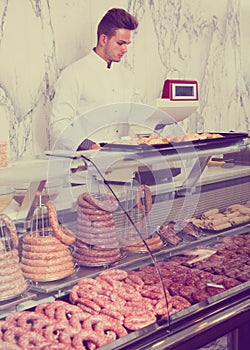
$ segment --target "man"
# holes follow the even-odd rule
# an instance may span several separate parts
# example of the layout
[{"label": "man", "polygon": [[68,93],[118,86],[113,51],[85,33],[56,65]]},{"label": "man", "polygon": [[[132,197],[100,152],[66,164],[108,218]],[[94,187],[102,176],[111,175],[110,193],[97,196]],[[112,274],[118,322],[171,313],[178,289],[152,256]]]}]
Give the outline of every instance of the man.
[{"label": "man", "polygon": [[[113,8],[106,13],[99,23],[97,31],[97,45],[88,55],[75,62],[66,68],[62,73],[56,85],[55,94],[52,109],[50,124],[51,140],[53,145],[57,140],[57,147],[72,149],[72,139],[69,135],[74,136],[79,139],[82,129],[74,126],[76,118],[91,110],[103,105],[125,102],[138,102],[138,96],[135,90],[132,75],[122,67],[119,63],[128,50],[128,46],[131,41],[131,35],[138,25],[137,19],[123,9]],[[100,125],[109,124],[109,128],[104,129],[96,138],[94,142],[87,139],[82,138],[78,149],[89,149],[99,147],[94,143],[98,142],[108,134],[112,138],[118,138],[122,133],[122,128],[114,124],[111,125],[106,116],[102,116],[107,120],[100,120]],[[72,127],[72,133],[69,129],[65,134],[63,131]],[[86,131],[88,127],[88,122],[86,122]]]}]

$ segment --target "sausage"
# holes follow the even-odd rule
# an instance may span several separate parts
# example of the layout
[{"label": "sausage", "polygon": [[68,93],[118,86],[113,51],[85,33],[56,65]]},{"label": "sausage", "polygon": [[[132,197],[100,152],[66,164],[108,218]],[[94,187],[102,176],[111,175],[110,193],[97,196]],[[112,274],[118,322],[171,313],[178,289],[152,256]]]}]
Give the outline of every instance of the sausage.
[{"label": "sausage", "polygon": [[105,213],[104,211],[104,214],[88,214],[80,212],[78,212],[78,217],[87,221],[94,221],[92,222],[101,221],[105,221],[112,220],[113,218],[113,214],[111,213]]},{"label": "sausage", "polygon": [[51,304],[47,306],[45,311],[50,318],[52,318],[51,316],[53,316],[53,319],[54,319],[61,322],[68,323],[68,322],[74,314],[75,315],[82,314],[82,310],[77,306],[76,305],[72,305],[66,302],[64,304],[62,303],[58,304],[54,302],[53,303],[49,303]]},{"label": "sausage", "polygon": [[1,276],[1,280],[0,291],[5,290],[2,288],[5,288],[5,284],[13,281],[17,280],[17,279],[22,277],[22,272],[23,271],[19,270],[18,271],[13,273],[9,275]]},{"label": "sausage", "polygon": [[23,349],[40,348],[43,346],[47,345],[48,343],[45,338],[41,335],[35,332],[30,332],[24,333],[24,330],[20,327],[15,327],[8,329],[4,335],[4,339],[5,341],[9,341],[15,344],[16,343]]},{"label": "sausage", "polygon": [[41,335],[35,332],[28,332],[28,333],[21,336],[18,342],[22,349],[31,349],[40,348],[44,346],[47,346],[48,344],[47,340]]},{"label": "sausage", "polygon": [[2,220],[5,225],[6,229],[7,227],[9,238],[10,236],[10,240],[11,248],[13,249],[17,249],[18,247],[18,237],[16,227],[14,222],[8,215],[4,214],[3,214],[1,215],[0,216],[0,220]]},{"label": "sausage", "polygon": [[59,258],[55,258],[50,260],[34,259],[29,259],[22,257],[22,261],[21,259],[22,264],[37,267],[42,266],[40,267],[53,266],[62,265],[71,261],[72,261],[72,257],[71,255],[67,255],[69,256]]},{"label": "sausage", "polygon": [[58,239],[58,238],[51,236],[37,236],[34,232],[34,235],[29,233],[28,233],[23,236],[23,243],[33,245],[52,245],[60,243],[60,242]]},{"label": "sausage", "polygon": [[80,232],[95,234],[102,234],[111,233],[115,233],[115,229],[114,226],[108,227],[103,226],[95,227],[90,227],[82,225],[77,224],[77,231]]},{"label": "sausage", "polygon": [[68,349],[67,345],[71,345],[71,340],[72,336],[77,332],[73,332],[73,327],[69,327],[67,323],[60,322],[58,323],[54,323],[50,325],[45,328],[44,335],[47,341],[50,343],[64,344],[65,348]]},{"label": "sausage", "polygon": [[113,219],[105,220],[95,221],[91,221],[78,215],[77,220],[78,226],[82,226],[85,228],[90,228],[88,229],[95,228],[103,228],[110,227],[114,228],[115,227],[115,223]]},{"label": "sausage", "polygon": [[113,268],[115,269],[106,270],[102,271],[99,275],[100,278],[107,277],[116,280],[120,281],[126,279],[124,278],[128,277],[128,272],[124,270],[121,269],[117,269]]},{"label": "sausage", "polygon": [[90,316],[83,324],[83,328],[90,331],[94,330],[98,333],[103,334],[106,332],[112,331],[114,332],[116,336],[114,340],[117,338],[122,337],[128,334],[127,330],[123,327],[119,321],[107,316],[103,315],[98,315],[96,316]]},{"label": "sausage", "polygon": [[[139,186],[137,193],[137,198],[136,200],[138,209],[143,210],[144,210],[146,214],[150,212],[152,208],[152,197],[151,192],[149,186],[143,184]],[[142,199],[142,195],[143,191],[145,195],[145,205],[143,204]]]},{"label": "sausage", "polygon": [[66,269],[60,271],[44,273],[43,274],[39,273],[23,272],[24,277],[31,280],[38,281],[54,280],[62,278],[67,277],[73,273],[74,272],[74,268],[70,268],[66,270]]},{"label": "sausage", "polygon": [[0,341],[0,349],[3,350],[21,350],[23,349],[16,344],[13,344],[12,342]]},{"label": "sausage", "polygon": [[156,318],[154,314],[152,312],[150,313],[145,313],[141,315],[136,315],[136,307],[135,310],[135,314],[130,316],[125,317],[124,322],[124,326],[129,330],[138,330],[142,328],[155,322],[156,322]]},{"label": "sausage", "polygon": [[87,215],[97,215],[101,216],[106,215],[111,215],[113,214],[106,211],[100,209],[94,208],[96,209],[87,208],[79,206],[78,206],[77,210],[78,214]]},{"label": "sausage", "polygon": [[77,202],[78,206],[82,207],[80,208],[85,208],[95,210],[103,210],[99,208],[99,209],[94,205],[90,204],[90,202],[89,202],[83,198],[83,194],[80,194],[77,199]]},{"label": "sausage", "polygon": [[17,249],[13,249],[13,250],[6,252],[0,254],[0,261],[7,261],[8,259],[12,259],[12,257],[17,256],[18,256],[18,251]]},{"label": "sausage", "polygon": [[28,331],[28,330],[32,331],[36,328],[36,324],[41,320],[46,320],[48,321],[47,317],[41,314],[36,313],[32,311],[18,311],[10,313],[7,317],[9,323],[10,322]]},{"label": "sausage", "polygon": [[82,194],[82,198],[97,208],[108,212],[114,212],[118,207],[118,203],[114,197],[114,196],[110,194],[92,193],[91,194],[87,192],[86,192]]},{"label": "sausage", "polygon": [[99,239],[98,236],[92,236],[86,235],[80,234],[82,235],[79,235],[82,240],[83,238],[85,242],[91,245],[101,247],[105,249],[112,248],[112,249],[120,247],[115,237],[109,237],[101,236]]},{"label": "sausage", "polygon": [[68,248],[68,246],[62,243],[59,243],[51,246],[43,245],[39,246],[27,244],[23,244],[23,250],[29,252],[46,253],[51,253],[61,251],[66,251],[64,250]]},{"label": "sausage", "polygon": [[49,253],[43,252],[31,252],[24,250],[22,252],[22,258],[32,259],[37,260],[44,260],[44,261],[53,259],[58,258],[60,258],[68,256],[70,254],[70,250],[67,248],[65,249],[60,251],[54,252],[47,252]]},{"label": "sausage", "polygon": [[55,310],[60,306],[65,306],[67,303],[64,301],[60,300],[56,300],[52,302],[48,302],[42,303],[40,304],[35,307],[35,312],[40,314],[44,315],[50,319],[54,319],[55,317]]},{"label": "sausage", "polygon": [[83,218],[82,216],[78,214],[77,217],[77,222],[79,225],[83,225],[85,228],[85,226],[90,227],[92,226],[92,222],[88,220],[84,219]]},{"label": "sausage", "polygon": [[88,256],[80,254],[79,254],[76,252],[74,252],[73,256],[77,262],[78,264],[83,265],[90,263],[99,263],[112,262],[119,259],[120,258],[120,254],[118,254],[114,256]]},{"label": "sausage", "polygon": [[95,344],[96,348],[102,347],[103,346],[110,342],[110,341],[107,335],[100,336],[99,334],[93,331],[91,332],[84,330],[82,330],[82,331],[73,336],[72,345],[77,349],[84,349],[83,344],[86,342],[90,342]]},{"label": "sausage", "polygon": [[68,261],[65,263],[60,265],[44,266],[36,266],[26,265],[22,263],[21,264],[22,271],[28,273],[41,274],[41,276],[44,274],[50,273],[54,273],[59,272],[63,270],[67,270],[74,267],[74,263],[72,261]]},{"label": "sausage", "polygon": [[94,249],[86,249],[78,248],[77,251],[78,254],[83,254],[84,256],[91,257],[107,257],[120,256],[120,249],[117,248],[113,249],[108,249],[102,248],[104,249],[103,251],[99,251]]},{"label": "sausage", "polygon": [[58,221],[57,214],[53,203],[50,199],[47,203],[47,207],[49,216],[49,221],[55,235],[61,242],[67,245],[70,245],[74,243],[76,237],[75,236],[73,232],[72,233],[69,229],[62,227],[61,227]]},{"label": "sausage", "polygon": [[0,275],[4,275],[6,274],[5,269],[11,265],[15,265],[19,263],[19,257],[17,256],[12,256],[11,258],[4,260],[0,260]]}]

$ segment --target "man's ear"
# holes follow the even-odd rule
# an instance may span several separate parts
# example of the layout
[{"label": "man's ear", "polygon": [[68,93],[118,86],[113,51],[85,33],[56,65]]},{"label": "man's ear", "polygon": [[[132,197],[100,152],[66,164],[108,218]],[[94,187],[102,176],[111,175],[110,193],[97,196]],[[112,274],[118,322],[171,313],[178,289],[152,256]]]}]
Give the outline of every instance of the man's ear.
[{"label": "man's ear", "polygon": [[105,46],[107,42],[108,37],[106,36],[108,35],[102,34],[101,34],[99,38],[99,43],[101,46]]}]

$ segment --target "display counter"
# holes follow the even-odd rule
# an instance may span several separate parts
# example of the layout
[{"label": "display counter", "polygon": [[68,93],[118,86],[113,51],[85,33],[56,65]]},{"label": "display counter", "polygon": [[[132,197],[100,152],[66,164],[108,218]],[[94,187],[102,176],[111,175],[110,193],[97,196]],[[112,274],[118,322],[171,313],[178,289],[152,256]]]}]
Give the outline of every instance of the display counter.
[{"label": "display counter", "polygon": [[[166,240],[160,249],[138,252],[129,251],[121,247],[123,252],[117,261],[93,266],[75,265],[75,270],[73,274],[65,278],[52,281],[33,281],[23,295],[15,300],[0,302],[0,318],[6,318],[12,311],[33,310],[38,305],[59,300],[71,303],[70,294],[74,286],[84,279],[95,279],[104,271],[120,270],[137,274],[148,266],[151,272],[152,284],[159,271],[158,265],[163,269],[158,276],[162,282],[162,275],[166,266],[180,267],[183,274],[204,276],[208,273],[230,278],[237,283],[228,288],[222,287],[222,281],[216,283],[209,280],[217,289],[215,293],[200,299],[189,299],[189,306],[172,313],[168,312],[163,318],[159,313],[154,322],[139,329],[128,330],[128,334],[102,347],[104,349],[173,349],[178,350],[197,349],[226,334],[231,333],[230,350],[245,350],[244,345],[250,341],[249,334],[246,330],[249,326],[250,316],[250,287],[249,268],[247,272],[249,276],[244,278],[236,274],[235,278],[229,277],[226,270],[210,270],[201,264],[206,258],[201,259],[200,265],[188,265],[185,259],[187,250],[195,256],[195,250],[200,248],[217,251],[212,255],[218,257],[217,252],[230,240],[231,247],[239,237],[244,240],[244,254],[240,255],[240,245],[237,249],[237,256],[245,259],[241,266],[250,266],[249,237],[249,221],[226,230],[214,231],[203,231],[199,237],[184,237],[175,247]],[[198,155],[183,177],[183,172],[167,181],[149,185],[154,206],[150,214],[150,229],[159,232],[159,226],[164,222],[185,220],[191,217],[199,217],[206,211],[216,208],[222,213],[232,204],[244,205],[250,198],[249,182],[250,178],[249,165],[236,165],[232,168],[208,167],[207,163],[212,155],[223,154],[242,147],[248,147],[248,143],[225,146],[219,149],[198,150]],[[73,232],[77,231],[76,223],[78,214],[76,202],[79,194],[98,188],[101,192],[106,184],[99,181],[97,172],[91,185],[88,176],[83,177],[87,180],[77,186],[71,186],[69,179],[73,176],[64,170],[72,165],[72,159],[57,159],[62,166],[56,167],[53,160],[52,173],[60,178],[68,177],[63,188],[55,200],[59,221]],[[127,181],[129,174],[133,176],[138,166],[138,160],[123,152],[122,154],[113,153],[109,158],[108,175],[111,170],[129,169],[125,174],[126,180],[120,177],[120,181],[110,180],[108,184],[122,203],[126,205],[128,189],[134,190],[135,184]],[[122,234],[124,227],[124,213],[119,209],[114,215],[118,235]],[[30,224],[23,226],[25,217],[20,217],[16,222],[21,243],[26,231],[30,229]],[[27,178],[23,176],[25,181],[38,182],[44,180],[45,174],[44,170],[39,174]],[[153,163],[157,166],[152,171],[159,170],[162,166],[151,154],[144,163],[148,166]],[[185,163],[193,158],[189,152],[183,152],[181,162]],[[174,286],[168,289],[166,280],[163,284],[167,292],[171,291],[171,299],[174,303]],[[181,160],[175,153],[168,160],[172,165]],[[44,169],[45,164],[52,159],[41,160],[40,166]],[[191,284],[183,286],[192,286],[199,294],[199,288]],[[15,179],[10,177],[10,185],[15,183]],[[177,282],[177,276],[172,280],[172,284]],[[89,173],[93,177],[94,168]],[[184,297],[184,287],[180,295]],[[199,163],[199,169],[197,170],[197,158]],[[14,209],[11,215],[15,218]],[[22,244],[19,252],[22,254]],[[98,166],[102,162],[97,160]],[[59,173],[53,172],[57,168]],[[68,202],[63,198],[70,198]],[[233,263],[238,262],[237,258]]]}]

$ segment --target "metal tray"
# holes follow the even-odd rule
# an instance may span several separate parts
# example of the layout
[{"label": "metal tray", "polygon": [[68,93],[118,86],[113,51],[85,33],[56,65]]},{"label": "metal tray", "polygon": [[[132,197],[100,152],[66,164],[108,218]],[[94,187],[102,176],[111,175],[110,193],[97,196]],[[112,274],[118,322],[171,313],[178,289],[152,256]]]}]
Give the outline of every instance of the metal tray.
[{"label": "metal tray", "polygon": [[[154,144],[150,145],[144,144],[137,145],[121,144],[115,143],[117,144],[102,144],[103,150],[114,151],[123,151],[144,153],[156,151],[163,152],[174,152],[182,150],[186,150],[194,148],[198,150],[199,149],[218,148],[233,145],[242,140],[248,137],[248,133],[242,133],[230,132],[228,133],[218,133],[224,137],[220,137],[211,139],[198,140],[181,142],[174,142],[166,144]],[[214,134],[219,132],[210,132],[210,134]]]},{"label": "metal tray", "polygon": [[[121,253],[120,257],[116,259],[112,260],[108,262],[90,262],[80,263],[78,260],[77,263],[78,265],[88,267],[96,267],[109,266],[113,264],[121,261],[126,258],[127,254],[124,252],[122,253]],[[77,260],[76,257],[75,260]]]},{"label": "metal tray", "polygon": [[242,223],[237,225],[233,225],[230,227],[220,230],[206,229],[202,229],[201,227],[202,232],[204,232],[206,234],[217,234],[225,232],[230,232],[230,231],[235,229],[244,227],[245,226],[250,226],[250,221],[248,222]]},{"label": "metal tray", "polygon": [[[142,249],[134,250],[126,249],[126,247],[122,248],[122,250],[128,252],[128,253],[139,254],[143,254],[148,253],[148,251],[146,247]],[[162,238],[163,243],[161,247],[154,249],[150,249],[150,246],[149,249],[151,252],[155,252],[159,251],[163,248],[167,246],[167,242],[164,242]]]}]

